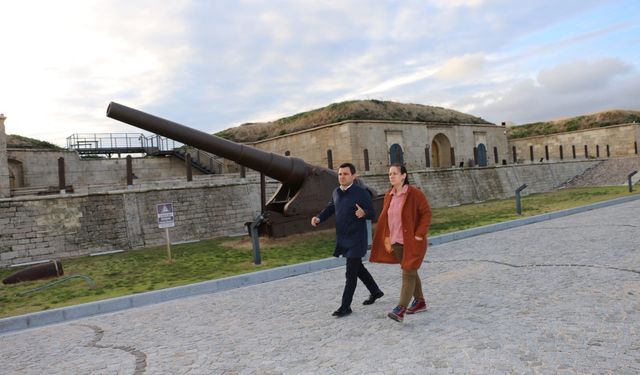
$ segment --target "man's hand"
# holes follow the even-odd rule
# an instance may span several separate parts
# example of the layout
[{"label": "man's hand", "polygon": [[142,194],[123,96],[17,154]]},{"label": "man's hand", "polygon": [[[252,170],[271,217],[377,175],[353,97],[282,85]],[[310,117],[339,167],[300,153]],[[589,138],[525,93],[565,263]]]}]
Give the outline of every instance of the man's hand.
[{"label": "man's hand", "polygon": [[311,221],[311,225],[315,227],[320,223],[320,219],[317,217],[312,217]]},{"label": "man's hand", "polygon": [[357,204],[356,203],[357,211],[356,209],[355,214],[358,218],[362,218],[366,216],[366,214],[364,210]]}]

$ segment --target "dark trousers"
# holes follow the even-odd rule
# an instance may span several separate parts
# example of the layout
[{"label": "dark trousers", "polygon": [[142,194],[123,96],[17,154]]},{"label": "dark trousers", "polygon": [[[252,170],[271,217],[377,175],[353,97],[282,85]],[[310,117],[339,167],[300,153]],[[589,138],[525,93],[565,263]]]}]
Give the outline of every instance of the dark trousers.
[{"label": "dark trousers", "polygon": [[342,300],[341,308],[345,309],[350,307],[357,284],[358,277],[365,285],[371,294],[374,294],[381,291],[371,275],[362,263],[362,258],[346,258],[346,280]]}]

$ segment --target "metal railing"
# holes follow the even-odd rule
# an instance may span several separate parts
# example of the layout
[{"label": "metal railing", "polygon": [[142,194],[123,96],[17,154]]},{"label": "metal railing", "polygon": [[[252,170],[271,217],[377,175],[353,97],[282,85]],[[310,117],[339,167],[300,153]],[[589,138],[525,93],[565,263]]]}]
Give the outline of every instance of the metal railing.
[{"label": "metal railing", "polygon": [[168,138],[158,135],[151,135],[142,139],[143,144],[143,148],[150,149],[157,149],[162,152],[172,151],[180,147],[184,146],[184,144]]},{"label": "metal railing", "polygon": [[174,150],[177,157],[183,158],[188,153],[190,154],[192,163],[197,166],[200,170],[204,170],[209,172],[218,174],[223,173],[224,167],[222,159],[218,156],[214,154],[189,146],[185,146]]},{"label": "metal railing", "polygon": [[145,152],[149,150],[154,150],[162,152],[172,151],[176,148],[183,146],[183,144],[159,135],[154,135],[146,136],[140,133],[95,133],[91,134],[73,134],[67,138],[67,148],[82,153],[108,153]]},{"label": "metal railing", "polygon": [[71,135],[67,139],[67,149],[86,155],[91,154],[105,154],[109,155],[114,154],[143,153],[149,155],[153,155],[172,154],[183,159],[188,152],[191,156],[192,164],[202,171],[212,173],[223,173],[223,163],[220,157],[210,153],[183,144],[174,140],[155,134],[147,136],[140,133],[102,133],[84,134],[80,133]]}]

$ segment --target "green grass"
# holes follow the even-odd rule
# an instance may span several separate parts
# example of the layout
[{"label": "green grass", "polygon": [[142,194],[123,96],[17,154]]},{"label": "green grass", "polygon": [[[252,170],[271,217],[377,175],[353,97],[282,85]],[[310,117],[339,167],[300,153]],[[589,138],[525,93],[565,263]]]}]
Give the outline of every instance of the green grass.
[{"label": "green grass", "polygon": [[[6,285],[0,283],[0,317],[10,316],[103,299],[155,290],[235,275],[263,269],[304,262],[331,256],[334,237],[330,231],[302,236],[297,236],[277,241],[263,238],[261,248],[262,266],[254,266],[251,244],[249,238],[222,238],[172,246],[171,250],[173,262],[167,262],[166,246],[162,246],[94,257],[81,257],[61,260],[66,275],[78,274],[88,276],[96,282],[97,287],[93,287],[83,279],[73,279],[46,289],[23,296],[17,294],[45,285],[49,280],[43,280]],[[4,278],[17,270],[13,268],[0,270],[0,278]]]},{"label": "green grass", "polygon": [[629,195],[627,187],[599,187],[566,189],[549,193],[533,194],[521,198],[522,216],[515,215],[515,198],[488,201],[481,203],[434,209],[430,235],[434,235],[466,229],[551,212],[584,205]]},{"label": "green grass", "polygon": [[[6,317],[126,295],[172,287],[318,259],[331,257],[335,238],[332,229],[278,239],[261,239],[262,266],[254,266],[250,238],[223,238],[171,246],[173,262],[167,262],[166,246],[162,246],[95,257],[82,257],[62,260],[65,275],[78,274],[88,276],[97,283],[94,288],[82,279],[73,279],[42,290],[21,296],[17,294],[42,286],[51,280],[44,280],[8,285],[0,284],[0,317]],[[459,206],[434,209],[430,236],[583,205],[628,195],[627,187],[609,187],[570,189],[542,194],[533,194],[522,198],[522,217],[515,214],[514,198]],[[0,269],[0,280],[18,269]]]}]

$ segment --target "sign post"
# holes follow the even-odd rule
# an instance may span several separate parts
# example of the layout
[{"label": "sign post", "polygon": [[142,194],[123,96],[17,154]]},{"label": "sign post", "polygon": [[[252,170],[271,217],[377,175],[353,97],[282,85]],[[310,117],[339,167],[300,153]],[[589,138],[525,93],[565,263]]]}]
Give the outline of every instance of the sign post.
[{"label": "sign post", "polygon": [[516,189],[515,193],[516,207],[516,211],[517,215],[522,215],[521,202],[521,197],[520,192],[526,188],[528,184],[524,184],[522,185]]},{"label": "sign post", "polygon": [[160,204],[156,204],[156,208],[159,228],[164,228],[166,237],[167,251],[168,261],[172,262],[170,243],[169,228],[175,226],[174,215],[172,203],[164,203]]}]

